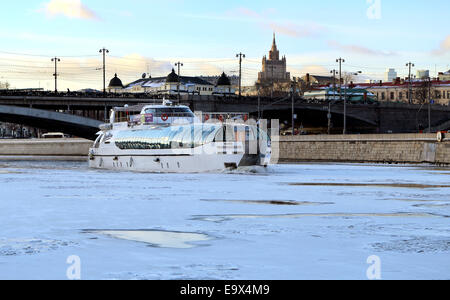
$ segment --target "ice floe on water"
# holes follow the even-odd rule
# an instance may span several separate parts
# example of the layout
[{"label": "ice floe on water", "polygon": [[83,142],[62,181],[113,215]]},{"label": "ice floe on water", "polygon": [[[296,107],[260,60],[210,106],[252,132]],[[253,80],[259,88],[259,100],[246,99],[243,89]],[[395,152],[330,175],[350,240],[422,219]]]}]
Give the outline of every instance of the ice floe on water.
[{"label": "ice floe on water", "polygon": [[0,279],[66,279],[67,257],[73,255],[80,257],[82,268],[82,279],[360,279],[366,279],[367,257],[378,254],[383,262],[383,279],[448,279],[450,267],[450,205],[450,183],[444,169],[432,170],[426,167],[336,164],[281,165],[247,170],[243,169],[204,174],[154,174],[89,170],[85,162],[0,162]]},{"label": "ice floe on water", "polygon": [[177,232],[150,230],[87,230],[84,232],[91,233],[100,234],[119,239],[144,243],[148,244],[155,247],[164,248],[168,248],[187,249],[199,246],[199,242],[209,241],[212,238],[207,235],[199,233]]}]

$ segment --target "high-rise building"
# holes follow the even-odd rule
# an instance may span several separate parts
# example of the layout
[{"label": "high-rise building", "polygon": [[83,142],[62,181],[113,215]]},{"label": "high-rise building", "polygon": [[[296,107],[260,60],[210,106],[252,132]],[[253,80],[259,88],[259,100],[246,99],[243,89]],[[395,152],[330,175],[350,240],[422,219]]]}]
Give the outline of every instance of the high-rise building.
[{"label": "high-rise building", "polygon": [[428,70],[418,70],[416,76],[419,79],[425,79],[430,77],[430,71]]},{"label": "high-rise building", "polygon": [[269,59],[265,55],[262,60],[262,71],[258,75],[258,83],[262,85],[268,85],[276,83],[283,83],[290,82],[290,73],[286,71],[287,67],[286,57],[284,56],[280,60],[280,53],[277,47],[275,33],[274,34],[272,47],[269,53]]},{"label": "high-rise building", "polygon": [[393,82],[397,77],[397,71],[396,73],[395,69],[388,69],[385,74],[385,82]]}]

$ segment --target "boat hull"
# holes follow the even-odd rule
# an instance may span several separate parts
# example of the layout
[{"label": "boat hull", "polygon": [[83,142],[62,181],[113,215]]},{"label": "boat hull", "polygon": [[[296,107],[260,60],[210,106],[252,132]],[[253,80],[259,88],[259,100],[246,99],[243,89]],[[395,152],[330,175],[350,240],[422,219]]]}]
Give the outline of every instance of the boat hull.
[{"label": "boat hull", "polygon": [[110,153],[96,149],[91,149],[89,159],[89,168],[99,169],[138,172],[161,173],[195,173],[216,172],[240,167],[257,166],[267,166],[270,162],[270,153],[262,155],[248,155],[241,151],[236,151],[236,149],[242,150],[242,145],[240,148],[234,145],[227,150],[222,144],[208,149],[196,149],[191,151],[171,152],[167,152],[155,150],[141,151],[133,153],[130,151],[120,151],[123,153],[118,154],[114,152]]}]

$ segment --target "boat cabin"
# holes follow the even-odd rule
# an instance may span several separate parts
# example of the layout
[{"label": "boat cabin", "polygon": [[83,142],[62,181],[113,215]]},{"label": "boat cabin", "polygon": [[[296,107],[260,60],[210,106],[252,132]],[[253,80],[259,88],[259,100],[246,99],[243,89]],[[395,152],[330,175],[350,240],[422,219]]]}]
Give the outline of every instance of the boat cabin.
[{"label": "boat cabin", "polygon": [[123,123],[127,123],[133,125],[146,125],[171,124],[177,121],[185,123],[190,123],[194,122],[195,116],[188,106],[176,106],[166,105],[142,105],[119,107],[115,108],[111,111],[110,124]]}]

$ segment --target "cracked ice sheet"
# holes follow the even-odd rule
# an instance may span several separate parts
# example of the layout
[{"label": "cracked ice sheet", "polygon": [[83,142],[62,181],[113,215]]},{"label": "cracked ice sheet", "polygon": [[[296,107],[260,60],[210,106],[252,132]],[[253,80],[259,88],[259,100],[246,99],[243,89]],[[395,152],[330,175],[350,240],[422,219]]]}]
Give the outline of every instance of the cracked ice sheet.
[{"label": "cracked ice sheet", "polygon": [[[450,257],[448,243],[450,239],[449,214],[449,189],[436,187],[448,185],[449,175],[441,169],[434,171],[427,167],[332,164],[276,165],[264,173],[241,171],[218,174],[142,174],[89,170],[85,163],[65,162],[0,162],[3,172],[0,176],[0,239],[6,254],[15,249],[18,255],[0,255],[0,279],[66,279],[67,256],[78,255],[81,259],[82,279],[366,279],[367,256],[379,255],[382,262],[382,278],[387,279],[449,279]],[[117,230],[192,233],[200,233],[213,239],[200,242],[197,247],[185,248],[148,247],[156,241],[139,242],[83,232],[86,227],[112,231]],[[218,222],[199,220],[194,216],[260,216],[256,218],[233,218]],[[299,182],[313,184],[300,186],[292,185]],[[326,205],[301,205],[318,203]],[[332,183],[328,187],[321,183]]]}]

